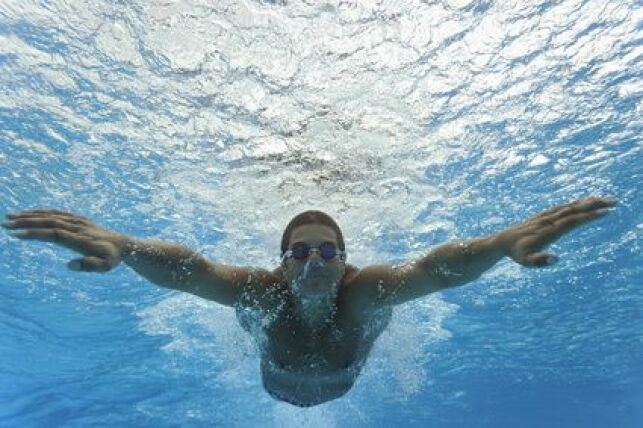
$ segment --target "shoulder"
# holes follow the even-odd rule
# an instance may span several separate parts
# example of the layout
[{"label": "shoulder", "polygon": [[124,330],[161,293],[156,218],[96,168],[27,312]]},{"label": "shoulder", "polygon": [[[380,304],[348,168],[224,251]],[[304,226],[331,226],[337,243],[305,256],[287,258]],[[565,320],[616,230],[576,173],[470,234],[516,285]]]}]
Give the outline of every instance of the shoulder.
[{"label": "shoulder", "polygon": [[247,271],[247,277],[245,283],[240,284],[240,296],[238,300],[238,305],[242,307],[257,306],[268,310],[278,304],[283,299],[283,294],[287,289],[286,285],[283,279],[283,275],[280,268],[275,269],[271,271],[259,268],[252,268]]},{"label": "shoulder", "polygon": [[343,280],[343,285],[353,290],[362,290],[365,288],[369,288],[376,286],[380,283],[390,281],[392,273],[392,266],[384,264],[380,265],[373,265],[362,268],[358,268],[352,265],[347,265]]},{"label": "shoulder", "polygon": [[345,272],[342,281],[345,283],[353,279],[355,276],[361,269],[355,266],[350,264],[346,264]]},{"label": "shoulder", "polygon": [[393,268],[389,265],[374,265],[365,267],[360,269],[348,264],[342,283],[342,295],[343,299],[354,311],[365,314],[368,314],[382,307],[381,290],[390,282]]}]

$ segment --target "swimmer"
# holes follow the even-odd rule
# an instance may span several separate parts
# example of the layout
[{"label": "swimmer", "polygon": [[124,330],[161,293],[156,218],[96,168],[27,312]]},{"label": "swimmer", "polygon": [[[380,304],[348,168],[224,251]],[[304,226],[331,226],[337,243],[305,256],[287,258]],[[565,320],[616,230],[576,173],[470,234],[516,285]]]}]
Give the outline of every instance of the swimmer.
[{"label": "swimmer", "polygon": [[525,267],[545,267],[554,263],[557,257],[545,252],[545,248],[576,227],[605,215],[615,203],[614,199],[591,197],[554,207],[518,224],[486,237],[441,245],[416,260],[396,266],[384,264],[358,268],[347,263],[347,254],[341,230],[332,218],[320,211],[306,211],[294,217],[286,227],[281,240],[281,264],[273,270],[225,265],[208,260],[188,248],[159,241],[140,239],[98,227],[84,217],[60,211],[35,209],[7,215],[8,221],[2,224],[3,228],[18,230],[12,235],[20,239],[48,241],[84,255],[67,263],[70,270],[87,272],[108,272],[122,262],[150,281],[160,286],[189,293],[236,309],[240,325],[253,336],[260,346],[262,382],[265,389],[274,398],[302,407],[314,406],[340,397],[351,389],[376,339],[389,323],[393,306],[442,290],[472,282],[506,256]]}]

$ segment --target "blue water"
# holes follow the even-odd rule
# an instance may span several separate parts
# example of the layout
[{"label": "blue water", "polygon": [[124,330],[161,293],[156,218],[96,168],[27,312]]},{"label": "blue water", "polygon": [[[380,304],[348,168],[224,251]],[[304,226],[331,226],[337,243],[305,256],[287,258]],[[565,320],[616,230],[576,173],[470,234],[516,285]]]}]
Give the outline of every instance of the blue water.
[{"label": "blue water", "polygon": [[254,426],[581,427],[640,427],[643,423],[642,150],[642,9],[636,1],[376,1],[84,2],[0,2],[0,214],[38,207],[57,208],[87,216],[100,225],[124,233],[183,244],[218,262],[275,267],[282,228],[295,213],[316,207],[333,215],[345,232],[349,261],[359,266],[413,259],[442,242],[492,234],[551,206],[588,195],[612,195],[620,204],[607,216],[568,235],[551,247],[561,260],[551,269],[525,269],[506,259],[476,282],[399,306],[353,389],[341,399],[305,410],[272,400],[261,387],[258,352],[229,309],[148,283],[124,265],[106,274],[77,273],[64,266],[75,254],[47,243],[19,241],[0,232],[0,427],[168,426]]}]

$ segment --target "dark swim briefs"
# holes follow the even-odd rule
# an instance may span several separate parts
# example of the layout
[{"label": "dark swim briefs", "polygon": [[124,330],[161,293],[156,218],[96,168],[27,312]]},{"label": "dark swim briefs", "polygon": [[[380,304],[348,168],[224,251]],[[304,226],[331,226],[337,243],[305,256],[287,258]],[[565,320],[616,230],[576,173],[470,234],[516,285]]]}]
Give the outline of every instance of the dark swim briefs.
[{"label": "dark swim briefs", "polygon": [[309,407],[314,406],[321,403],[313,402],[308,402],[298,401],[290,398],[275,391],[268,389],[267,388],[267,392],[274,398],[278,400],[283,401],[296,406],[301,407]]}]

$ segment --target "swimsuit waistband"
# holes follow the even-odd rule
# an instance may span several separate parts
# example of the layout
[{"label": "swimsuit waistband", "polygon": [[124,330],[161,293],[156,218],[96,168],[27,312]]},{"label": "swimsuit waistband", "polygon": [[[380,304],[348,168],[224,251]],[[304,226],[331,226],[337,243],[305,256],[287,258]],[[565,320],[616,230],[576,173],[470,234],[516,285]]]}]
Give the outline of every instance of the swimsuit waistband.
[{"label": "swimsuit waistband", "polygon": [[283,401],[296,406],[301,407],[310,407],[320,403],[315,402],[301,401],[293,399],[285,395],[281,394],[276,391],[266,388],[266,391],[274,398],[278,400]]},{"label": "swimsuit waistband", "polygon": [[337,372],[315,375],[290,371],[280,368],[269,362],[262,361],[262,375],[263,385],[267,392],[274,398],[301,407],[309,407],[325,402],[343,395],[351,389],[361,368],[358,364]]},{"label": "swimsuit waistband", "polygon": [[319,373],[314,374],[309,371],[305,371],[287,370],[270,361],[262,360],[261,365],[262,372],[278,376],[283,381],[287,382],[289,381],[299,383],[302,376],[309,378],[314,378],[316,382],[333,383],[344,382],[349,380],[352,381],[358,376],[362,368],[362,361],[354,363],[348,367],[336,370],[331,372]]}]

